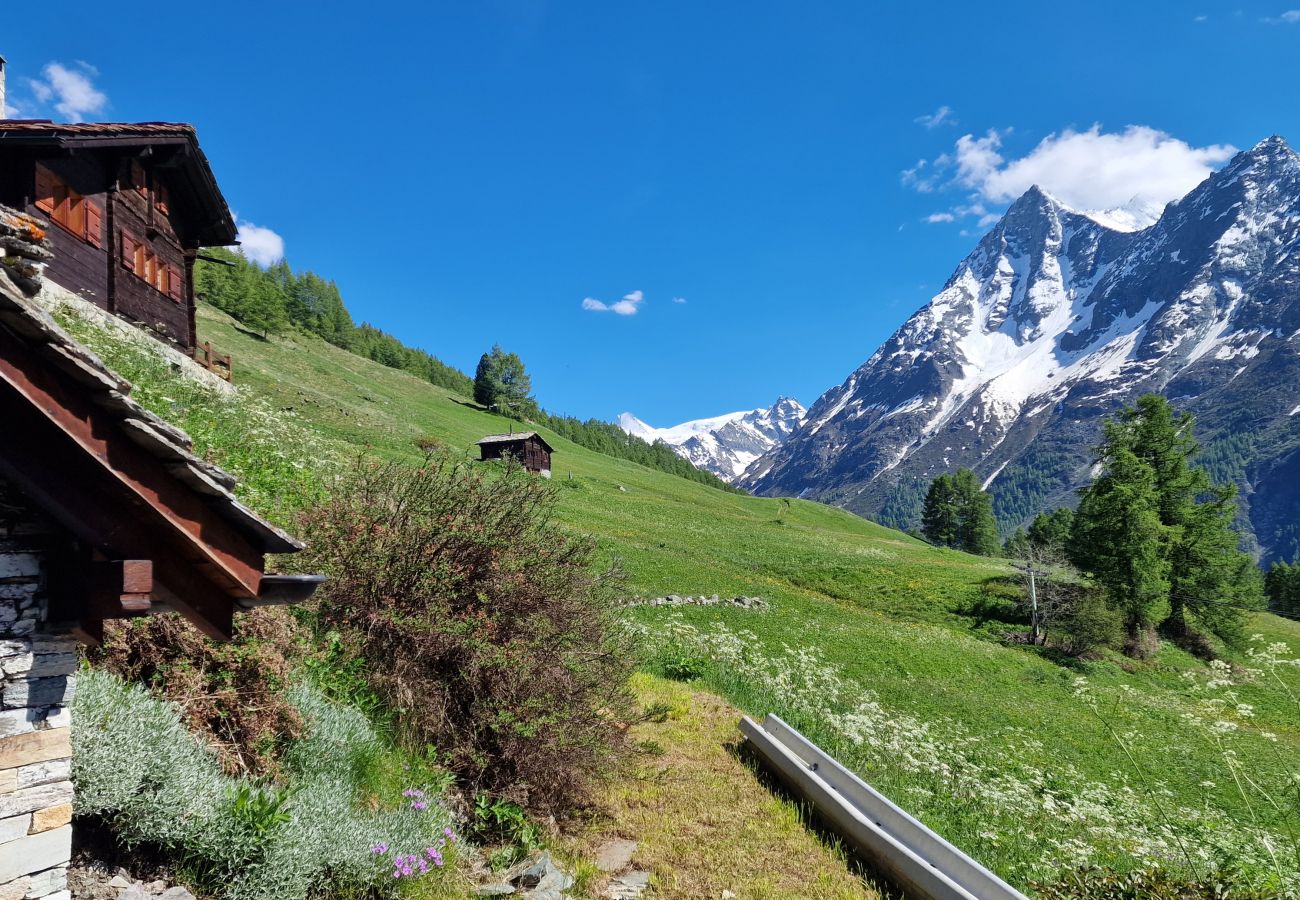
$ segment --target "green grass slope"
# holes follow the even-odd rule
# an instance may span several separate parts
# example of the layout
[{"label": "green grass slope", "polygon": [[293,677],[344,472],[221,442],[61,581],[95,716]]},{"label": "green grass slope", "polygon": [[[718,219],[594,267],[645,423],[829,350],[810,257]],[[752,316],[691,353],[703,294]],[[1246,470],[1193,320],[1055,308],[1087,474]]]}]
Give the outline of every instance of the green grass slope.
[{"label": "green grass slope", "polygon": [[[940,549],[830,507],[731,494],[592,452],[543,431],[554,446],[559,526],[595,537],[606,560],[623,565],[633,594],[760,595],[772,603],[766,612],[716,608],[634,609],[652,668],[698,678],[753,713],[779,711],[947,836],[1018,884],[1094,861],[1123,868],[1162,863],[1192,872],[1239,871],[1239,880],[1280,896],[1300,868],[1300,700],[1300,667],[1237,651],[1226,675],[1173,648],[1142,665],[1116,657],[1068,665],[998,639],[1005,626],[983,620],[979,611],[1004,604],[1006,564]],[[507,420],[476,408],[465,398],[303,335],[262,340],[205,306],[199,316],[200,336],[234,357],[237,383],[273,409],[291,413],[332,445],[392,458],[418,459],[417,439],[431,437],[468,452],[479,437],[511,427]],[[1279,641],[1278,659],[1300,657],[1300,624],[1260,614],[1251,623],[1258,649]],[[237,469],[233,448],[215,447],[215,456]]]}]

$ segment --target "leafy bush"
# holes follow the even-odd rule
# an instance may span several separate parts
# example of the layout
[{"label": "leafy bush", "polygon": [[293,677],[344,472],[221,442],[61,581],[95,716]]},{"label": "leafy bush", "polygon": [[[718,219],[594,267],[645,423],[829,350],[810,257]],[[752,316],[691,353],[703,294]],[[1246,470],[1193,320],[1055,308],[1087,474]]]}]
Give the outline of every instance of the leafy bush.
[{"label": "leafy bush", "polygon": [[302,718],[286,696],[291,670],[300,664],[307,651],[292,617],[284,608],[265,608],[236,616],[234,640],[222,644],[208,639],[180,616],[164,615],[106,623],[103,646],[87,651],[91,665],[126,680],[147,685],[156,696],[178,703],[186,726],[213,746],[224,769],[230,774],[274,774],[278,767],[278,753],[285,741],[301,733]]},{"label": "leafy bush", "polygon": [[213,754],[185,730],[178,706],[152,698],[142,689],[101,671],[83,675],[75,701],[74,760],[77,814],[104,819],[126,845],[150,844],[168,851],[199,889],[233,900],[282,900],[307,897],[313,886],[329,883],[333,892],[370,891],[372,896],[393,896],[404,859],[416,854],[441,860],[454,844],[446,812],[437,804],[407,802],[396,796],[372,811],[362,807],[364,770],[384,748],[362,716],[354,710],[331,703],[309,688],[298,686],[287,693],[307,724],[305,735],[286,750],[283,785],[276,790],[223,775]]},{"label": "leafy bush", "polygon": [[1069,655],[1078,658],[1086,656],[1103,647],[1115,647],[1120,645],[1123,639],[1123,615],[1107,603],[1103,592],[1087,587],[1078,587],[1072,603],[1059,615],[1056,641],[1062,650]]},{"label": "leafy bush", "polygon": [[313,536],[310,565],[332,577],[313,604],[319,628],[341,634],[340,645],[365,660],[365,677],[395,715],[398,732],[416,746],[435,745],[471,793],[512,801],[535,813],[562,814],[587,800],[590,786],[623,749],[622,725],[630,719],[631,703],[625,684],[633,659],[613,626],[613,584],[591,572],[592,543],[564,535],[550,523],[555,490],[517,467],[477,467],[451,455],[430,453],[420,467],[360,462],[338,481],[330,501],[303,515],[301,531]]}]

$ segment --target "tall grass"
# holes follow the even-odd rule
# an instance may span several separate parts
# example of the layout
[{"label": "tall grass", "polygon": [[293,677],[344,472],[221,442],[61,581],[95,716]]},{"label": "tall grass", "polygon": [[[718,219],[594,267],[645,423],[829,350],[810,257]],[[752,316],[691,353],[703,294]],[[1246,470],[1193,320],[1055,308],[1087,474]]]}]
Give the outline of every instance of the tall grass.
[{"label": "tall grass", "polygon": [[[1230,738],[1241,730],[1223,715],[1249,716],[1249,707],[1230,698],[1208,698],[1203,711],[1218,715],[1205,732],[1221,750],[1223,778],[1240,781],[1243,803],[1235,807],[1184,803],[1171,788],[1182,748],[1168,745],[1155,754],[1171,764],[1155,772],[1128,750],[1133,743],[1144,742],[1142,758],[1152,758],[1151,742],[1164,736],[1142,734],[1144,719],[1129,715],[1136,698],[1132,688],[1113,690],[1080,685],[1077,701],[1095,710],[1134,765],[1101,781],[1058,759],[1029,731],[1006,731],[992,740],[941,718],[921,719],[884,703],[871,690],[851,681],[819,651],[802,646],[768,650],[753,632],[716,623],[698,627],[673,617],[636,629],[655,663],[666,671],[693,674],[752,709],[776,712],[933,828],[1016,884],[1057,879],[1062,872],[1093,866],[1125,871],[1154,867],[1179,871],[1190,877],[1224,877],[1237,890],[1265,896],[1293,896],[1300,890],[1300,854],[1279,852],[1300,824],[1295,762],[1279,758],[1283,770],[1269,777],[1270,787],[1243,766]],[[1261,677],[1275,666],[1295,664],[1280,657],[1286,648],[1275,646],[1259,659],[1268,663],[1240,677]],[[1190,690],[1207,691],[1189,676]]]}]

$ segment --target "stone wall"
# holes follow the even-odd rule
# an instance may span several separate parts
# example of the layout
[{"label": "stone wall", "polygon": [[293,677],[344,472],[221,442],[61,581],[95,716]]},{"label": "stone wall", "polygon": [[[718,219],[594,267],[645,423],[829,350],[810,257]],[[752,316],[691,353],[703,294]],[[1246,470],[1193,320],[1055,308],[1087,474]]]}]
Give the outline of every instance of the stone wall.
[{"label": "stone wall", "polygon": [[0,900],[31,898],[62,900],[71,896],[65,885],[71,850],[73,784],[71,780],[71,716],[67,705],[72,697],[78,657],[76,639],[47,621],[47,606],[44,594],[45,550],[53,534],[9,487],[0,480]]}]

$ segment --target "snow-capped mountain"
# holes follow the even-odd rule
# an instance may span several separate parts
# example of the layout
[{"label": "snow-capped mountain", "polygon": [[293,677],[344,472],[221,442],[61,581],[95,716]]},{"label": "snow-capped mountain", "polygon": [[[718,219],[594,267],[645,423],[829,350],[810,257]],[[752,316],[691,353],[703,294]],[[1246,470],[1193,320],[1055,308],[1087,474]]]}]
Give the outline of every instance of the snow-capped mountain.
[{"label": "snow-capped mountain", "polygon": [[626,432],[652,443],[660,439],[698,468],[708,470],[729,483],[740,477],[751,463],[765,453],[780,445],[798,427],[807,411],[797,400],[781,397],[771,407],[730,413],[715,417],[690,421],[668,428],[654,428],[626,411],[618,417],[618,425]]},{"label": "snow-capped mountain", "polygon": [[985,478],[1003,526],[1013,526],[1043,509],[1074,502],[1074,490],[1086,481],[1102,418],[1146,391],[1159,391],[1196,415],[1206,465],[1216,477],[1241,483],[1242,522],[1270,556],[1287,556],[1300,546],[1300,157],[1278,136],[1238,155],[1181,200],[1168,205],[1153,224],[1138,229],[1144,211],[1129,209],[1130,217],[1072,211],[1035,186],[1016,201],[934,297],[842,384],[826,392],[812,407],[799,431],[752,466],[740,483],[760,493],[809,495],[904,527],[916,524],[919,500],[932,476],[963,465]]}]

